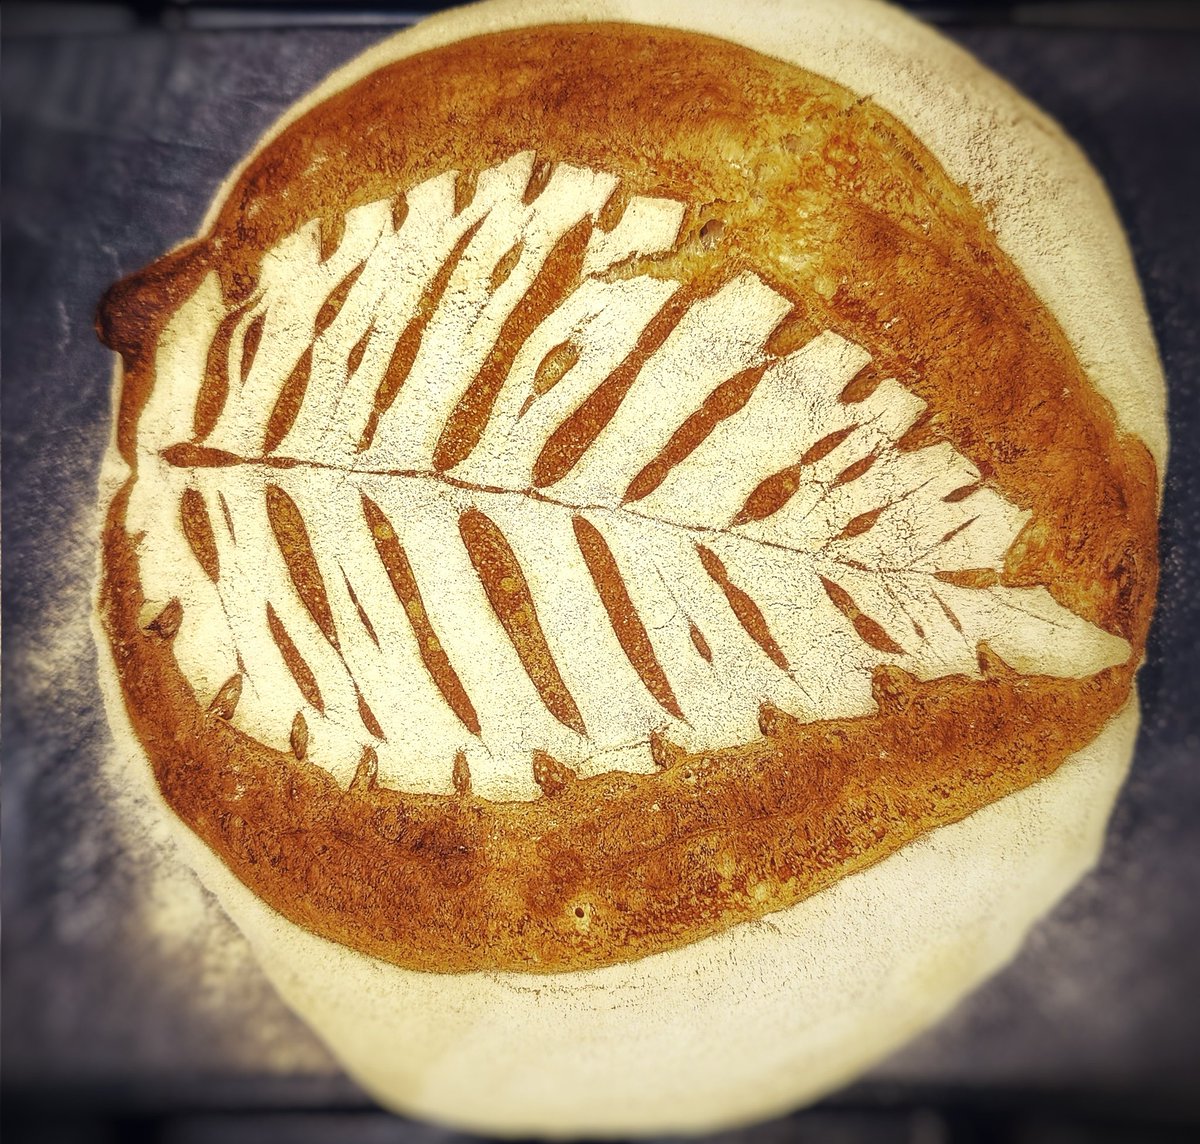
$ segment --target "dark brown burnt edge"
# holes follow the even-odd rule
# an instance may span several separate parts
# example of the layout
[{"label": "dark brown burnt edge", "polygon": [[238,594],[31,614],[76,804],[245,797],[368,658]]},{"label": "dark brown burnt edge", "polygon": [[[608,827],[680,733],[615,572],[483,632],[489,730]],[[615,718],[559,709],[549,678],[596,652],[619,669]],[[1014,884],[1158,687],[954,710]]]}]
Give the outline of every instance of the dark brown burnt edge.
[{"label": "dark brown burnt edge", "polygon": [[[780,104],[780,91],[761,87],[782,68],[806,85],[787,105],[831,114],[817,166],[871,196],[873,148],[909,157],[913,212],[925,211],[931,226],[923,231],[842,197],[835,203],[845,230],[828,261],[840,284],[830,303],[804,298],[808,336],[831,327],[869,347],[879,373],[896,375],[929,403],[926,429],[972,458],[986,479],[1034,516],[1010,556],[1003,583],[1045,584],[1062,604],[1134,643],[1129,663],[1080,681],[1015,675],[981,646],[982,682],[955,676],[924,685],[894,668],[875,672],[878,715],[812,724],[768,718],[764,739],[705,756],[690,756],[660,739],[656,756],[670,763],[655,775],[611,774],[570,783],[536,803],[493,804],[468,793],[421,797],[359,783],[349,792],[295,753],[267,749],[197,703],[171,655],[169,630],[141,630],[135,544],[123,524],[132,477],[108,510],[100,604],[130,716],[168,802],[245,883],[288,918],[317,933],[408,967],[442,971],[485,969],[564,970],[619,962],[689,942],[793,903],[892,853],[918,835],[1042,778],[1095,736],[1127,699],[1151,613],[1157,578],[1155,468],[1143,444],[1114,430],[1110,407],[1088,384],[1063,335],[920,144],[886,115],[823,81],[716,41],[646,29],[593,26],[547,51],[544,37],[562,29],[536,29],[470,41],[389,67],[409,93],[464,65],[497,77],[495,51],[569,70],[580,41],[634,69],[621,77],[636,111],[614,124],[610,85],[590,84],[576,94],[608,102],[581,109],[567,141],[543,119],[539,139],[550,151],[602,165],[578,124],[605,138],[632,124],[676,123],[680,92],[637,105],[637,86],[673,76],[694,96],[696,42],[703,44],[705,82],[724,85],[725,125]],[[210,238],[184,248],[109,291],[97,322],[102,339],[125,356],[117,446],[134,469],[136,422],[153,385],[152,352],[162,325],[211,267],[219,271],[227,304],[239,305],[254,287],[250,254],[232,249],[248,201],[287,185],[292,211],[323,218],[331,191],[304,185],[309,150],[303,132],[327,133],[345,99],[367,116],[359,84],[302,118],[246,169]],[[734,218],[724,231],[727,259],[763,268],[765,262]],[[879,296],[907,317],[890,334],[879,334]],[[946,287],[931,310],[921,290],[934,277]],[[382,189],[365,184],[354,191],[362,202]],[[868,262],[874,274],[835,273]],[[364,167],[396,181],[384,163]],[[705,192],[729,206],[727,188]],[[279,237],[267,227],[255,249]],[[276,211],[282,232],[297,221]],[[657,67],[638,67],[649,50]]]}]

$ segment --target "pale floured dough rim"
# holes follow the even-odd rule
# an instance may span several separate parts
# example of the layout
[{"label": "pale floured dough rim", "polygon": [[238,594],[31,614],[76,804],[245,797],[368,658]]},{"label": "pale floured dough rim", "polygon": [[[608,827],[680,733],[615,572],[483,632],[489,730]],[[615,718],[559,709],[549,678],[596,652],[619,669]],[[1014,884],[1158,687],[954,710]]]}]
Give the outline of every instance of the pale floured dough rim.
[{"label": "pale floured dough rim", "polygon": [[312,1026],[354,1078],[387,1107],[470,1130],[501,1135],[611,1135],[712,1131],[783,1113],[837,1088],[945,1014],[964,995],[1012,958],[1029,928],[1094,864],[1100,852],[1111,805],[1126,775],[1139,721],[1134,697],[1091,744],[1065,761],[1052,776],[914,841],[890,857],[787,909],[687,946],[625,964],[567,974],[480,973],[443,976],[399,968],[314,935],[289,921],[261,901],[176,817],[154,786],[151,769],[129,722],[110,650],[97,624],[102,686],[125,777],[161,815],[184,858],[246,936],[269,979],[287,1003]]},{"label": "pale floured dough rim", "polygon": [[[1139,716],[1134,698],[1094,741],[1049,778],[917,840],[882,862],[789,909],[684,947],[621,965],[569,974],[425,974],[388,965],[310,934],[263,904],[153,795],[188,861],[239,925],[284,999],[313,1025],[352,1074],[384,1103],[414,1114],[488,1132],[553,1134],[699,1131],[747,1122],[816,1098],[847,1080],[932,1021],[1013,955],[1028,928],[1097,860],[1110,807],[1128,768]],[[1118,424],[1145,440],[1162,473],[1166,450],[1164,381],[1127,246],[1104,188],[1078,150],[1051,121],[960,50],[913,20],[871,0],[758,1],[733,8],[669,0],[496,0],[438,16],[377,46],[338,71],[286,114],[255,150],[311,107],[389,62],[472,35],[545,23],[621,20],[709,33],[800,65],[870,97],[908,126],[990,212],[999,242],[1058,319],[1092,382],[1113,404]],[[144,754],[129,723],[107,640],[97,625],[103,691],[120,752],[130,760],[130,780],[153,786]],[[105,508],[126,472],[112,445],[100,481]],[[224,183],[203,225],[208,229],[244,164]]]}]

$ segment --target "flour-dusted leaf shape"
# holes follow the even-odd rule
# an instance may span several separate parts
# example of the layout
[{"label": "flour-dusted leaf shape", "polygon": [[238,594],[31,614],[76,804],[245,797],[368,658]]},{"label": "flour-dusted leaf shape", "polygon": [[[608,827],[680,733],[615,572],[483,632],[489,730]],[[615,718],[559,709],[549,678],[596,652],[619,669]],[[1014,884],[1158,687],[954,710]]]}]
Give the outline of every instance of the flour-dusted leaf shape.
[{"label": "flour-dusted leaf shape", "polygon": [[1096,178],[1046,119],[884,4],[806,0],[733,21],[720,5],[600,6],[573,25],[554,2],[467,7],[373,48],[291,109],[223,184],[195,237],[111,288],[96,314],[100,336],[120,357],[94,618],[101,682],[128,784],[153,776],[182,855],[245,931],[267,972],[366,1090],[397,1110],[487,1133],[582,1135],[718,1131],[820,1095],[893,1047],[1009,957],[1033,920],[1096,860],[1105,815],[1127,766],[1137,718],[1136,678],[1154,605],[1162,379],[1126,250]]},{"label": "flour-dusted leaf shape", "polygon": [[1004,585],[1005,558],[1028,519],[947,442],[901,448],[926,404],[893,378],[849,388],[872,360],[864,348],[828,330],[786,353],[769,348],[792,303],[748,269],[711,283],[656,276],[652,258],[676,244],[686,205],[634,195],[609,230],[596,221],[617,188],[616,177],[563,163],[547,171],[526,151],[469,179],[451,171],[348,213],[336,248],[323,251],[320,225],[308,224],[267,253],[251,299],[228,311],[212,274],[179,310],[158,343],[158,384],[140,421],[139,474],[129,507],[147,598],[181,601],[174,653],[199,696],[252,736],[330,769],[344,786],[367,782],[417,791],[525,800],[560,791],[571,778],[619,768],[651,773],[666,751],[719,749],[757,738],[764,709],[779,723],[861,715],[873,711],[872,672],[890,663],[922,679],[978,674],[981,642],[1019,672],[1081,676],[1126,661],[1130,646],[1060,606],[1044,588]]}]

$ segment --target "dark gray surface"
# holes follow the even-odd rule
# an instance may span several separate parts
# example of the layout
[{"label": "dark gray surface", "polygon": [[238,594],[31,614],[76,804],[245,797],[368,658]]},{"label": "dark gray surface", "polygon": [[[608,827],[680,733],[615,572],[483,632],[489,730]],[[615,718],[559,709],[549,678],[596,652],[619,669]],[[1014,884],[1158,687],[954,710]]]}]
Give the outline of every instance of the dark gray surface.
[{"label": "dark gray surface", "polygon": [[[378,29],[69,36],[7,41],[3,49],[3,412],[4,1078],[25,1119],[98,1106],[127,1115],[228,1107],[281,1110],[370,1107],[300,1023],[285,1012],[216,908],[183,879],[165,880],[139,855],[99,795],[107,738],[86,619],[95,538],[94,485],[107,431],[110,359],[91,331],[92,310],[105,287],[193,233],[217,184],[286,105],[382,33]],[[1196,566],[1200,560],[1200,36],[994,28],[948,30],[1060,120],[1083,145],[1108,183],[1130,235],[1169,378],[1173,440],[1162,537],[1163,599],[1141,681],[1145,717],[1132,776],[1118,804],[1102,864],[1031,935],[1018,959],[940,1024],[821,1111],[762,1128],[755,1136],[829,1140],[1053,1139],[1062,1109],[1200,1126],[1200,661]],[[400,1121],[364,1113],[346,1120],[154,1120],[167,1140],[320,1139],[398,1139]],[[992,1125],[1003,1136],[960,1136],[962,1117]],[[861,1109],[913,1108],[933,1100],[943,1111],[896,1116]],[[1077,1139],[1099,1138],[1099,1120],[1089,1119]],[[162,919],[183,916],[176,933]]]}]

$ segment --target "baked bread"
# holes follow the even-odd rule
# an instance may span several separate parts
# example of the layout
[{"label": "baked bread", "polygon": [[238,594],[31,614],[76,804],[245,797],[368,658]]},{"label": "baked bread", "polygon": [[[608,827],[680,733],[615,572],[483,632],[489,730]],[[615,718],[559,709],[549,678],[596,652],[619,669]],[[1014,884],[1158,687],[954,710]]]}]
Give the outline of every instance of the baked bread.
[{"label": "baked bread", "polygon": [[[811,3],[720,11],[679,4],[486,4],[442,16],[368,51],[288,114],[222,188],[198,238],[111,289],[100,310],[100,336],[122,356],[97,601],[106,686],[118,739],[149,762],[162,796],[193,836],[185,845],[297,1005],[371,1089],[398,1106],[491,1131],[664,1130],[737,1122],[818,1093],[940,1011],[991,966],[1091,857],[1137,721],[1133,687],[1154,600],[1157,491],[1163,455],[1162,379],[1119,229],[1093,174],[1052,124],[934,35],[874,3]],[[909,881],[996,857],[1006,866],[976,873],[1005,923],[999,948],[978,906]],[[651,1028],[702,965],[704,1001]],[[813,988],[850,1017],[832,1030],[814,1020]],[[1091,829],[1041,821],[1068,797]]]}]

